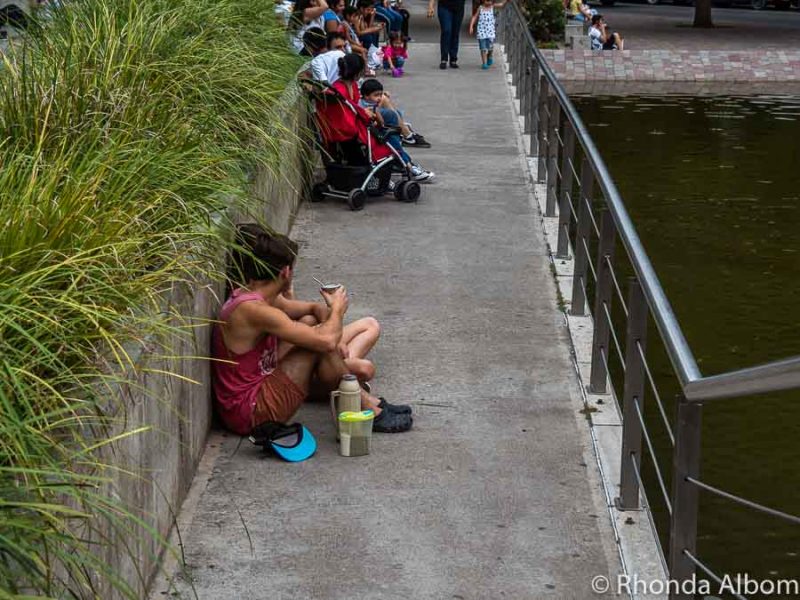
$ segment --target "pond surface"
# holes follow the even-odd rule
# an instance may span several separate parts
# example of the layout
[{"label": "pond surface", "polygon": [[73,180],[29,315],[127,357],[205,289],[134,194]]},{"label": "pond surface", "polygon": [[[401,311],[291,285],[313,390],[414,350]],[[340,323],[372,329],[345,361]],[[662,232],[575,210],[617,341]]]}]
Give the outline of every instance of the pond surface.
[{"label": "pond surface", "polygon": [[[614,178],[704,375],[712,374],[800,354],[800,282],[800,99],[780,96],[638,97],[572,97]],[[800,515],[800,393],[790,393],[706,403],[703,414],[703,454],[701,479],[719,488],[795,515]],[[800,578],[800,527],[701,492],[698,556],[718,573],[746,573],[761,579]],[[658,460],[666,474],[671,470],[671,450],[650,396],[646,401],[648,428],[655,432]],[[648,494],[663,542],[667,529],[666,512],[647,456],[643,458]],[[663,398],[672,398],[677,388],[664,354],[653,348],[651,352]]]}]

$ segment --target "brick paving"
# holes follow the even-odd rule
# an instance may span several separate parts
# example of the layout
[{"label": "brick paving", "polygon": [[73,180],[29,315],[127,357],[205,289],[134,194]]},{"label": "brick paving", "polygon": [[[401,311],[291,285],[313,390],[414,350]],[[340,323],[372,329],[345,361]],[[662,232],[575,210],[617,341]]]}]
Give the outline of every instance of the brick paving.
[{"label": "brick paving", "polygon": [[565,50],[542,50],[543,54],[559,79],[567,81],[635,81],[718,82],[800,82],[800,50],[761,50],[739,51],[715,50],[625,50],[621,52],[569,49]]},{"label": "brick paving", "polygon": [[783,82],[800,82],[800,14],[793,10],[779,15],[772,11],[759,13],[743,10],[714,11],[715,29],[695,29],[690,27],[694,9],[683,7],[658,7],[657,11],[646,6],[620,5],[602,10],[612,30],[620,32],[625,39],[625,51],[593,51],[583,48],[541,51],[562,82],[742,82],[752,83]]}]

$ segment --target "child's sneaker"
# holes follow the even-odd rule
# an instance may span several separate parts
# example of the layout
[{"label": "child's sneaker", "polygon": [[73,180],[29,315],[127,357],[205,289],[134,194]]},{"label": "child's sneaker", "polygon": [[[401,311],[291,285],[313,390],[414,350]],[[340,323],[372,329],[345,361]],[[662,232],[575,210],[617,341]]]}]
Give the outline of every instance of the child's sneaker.
[{"label": "child's sneaker", "polygon": [[412,165],[410,170],[412,177],[413,181],[421,182],[432,181],[436,175],[431,171],[427,171],[422,168],[417,164]]},{"label": "child's sneaker", "polygon": [[406,146],[413,146],[423,148],[430,148],[431,144],[420,134],[415,133],[411,133],[408,137],[402,137],[402,144]]},{"label": "child's sneaker", "polygon": [[488,70],[490,66],[488,62],[487,63],[483,63],[481,67],[484,70]]},{"label": "child's sneaker", "polygon": [[489,57],[486,64],[490,67],[491,66],[493,65],[493,58],[491,57]]}]

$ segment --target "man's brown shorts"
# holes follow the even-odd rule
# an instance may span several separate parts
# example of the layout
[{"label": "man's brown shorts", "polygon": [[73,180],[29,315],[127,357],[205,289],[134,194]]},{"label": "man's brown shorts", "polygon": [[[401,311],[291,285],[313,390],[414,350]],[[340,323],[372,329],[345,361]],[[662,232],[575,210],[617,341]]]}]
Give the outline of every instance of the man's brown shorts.
[{"label": "man's brown shorts", "polygon": [[265,422],[276,422],[287,423],[297,411],[307,395],[286,374],[279,369],[275,369],[262,383],[256,400],[256,404],[253,415],[253,427]]}]

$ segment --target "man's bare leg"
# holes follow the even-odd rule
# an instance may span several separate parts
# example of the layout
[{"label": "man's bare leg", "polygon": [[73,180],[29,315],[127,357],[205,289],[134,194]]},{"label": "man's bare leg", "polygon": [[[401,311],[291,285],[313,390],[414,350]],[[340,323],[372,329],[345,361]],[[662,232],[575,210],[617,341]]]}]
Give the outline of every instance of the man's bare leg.
[{"label": "man's bare leg", "polygon": [[[329,390],[336,388],[343,375],[349,372],[349,368],[341,357],[338,352],[321,354],[295,347],[279,362],[280,369],[302,390],[307,393],[312,375],[316,369],[317,376],[321,383]],[[411,428],[413,420],[410,414],[410,407],[401,405],[385,405],[388,413],[383,416],[384,410],[380,408],[381,400],[361,389],[361,409],[370,409],[374,411],[376,419],[374,427],[377,431],[392,433],[406,431]]]},{"label": "man's bare leg", "polygon": [[348,347],[351,357],[361,359],[366,357],[378,340],[381,330],[380,325],[377,320],[371,317],[367,317],[358,320],[343,327],[342,340]]},{"label": "man's bare leg", "polygon": [[351,373],[356,375],[361,382],[371,381],[375,375],[375,367],[373,363],[365,358],[376,343],[380,335],[380,325],[377,320],[371,317],[367,317],[346,325],[343,329],[342,342],[347,345],[349,352],[349,357],[344,361]]},{"label": "man's bare leg", "polygon": [[[321,355],[317,369],[317,375],[322,384],[331,390],[337,388],[343,375],[351,372],[350,368],[337,352]],[[381,414],[381,409],[379,408],[380,400],[362,389],[361,392],[361,404],[363,409],[372,409],[375,413],[376,417]]]},{"label": "man's bare leg", "polygon": [[[316,372],[318,378],[327,391],[337,388],[343,375],[351,372],[349,368],[337,352],[321,354],[294,346],[279,362],[279,368],[287,376],[304,392],[308,393],[312,375]],[[375,410],[376,416],[382,411],[378,408],[380,400],[361,390],[362,408]]]}]

